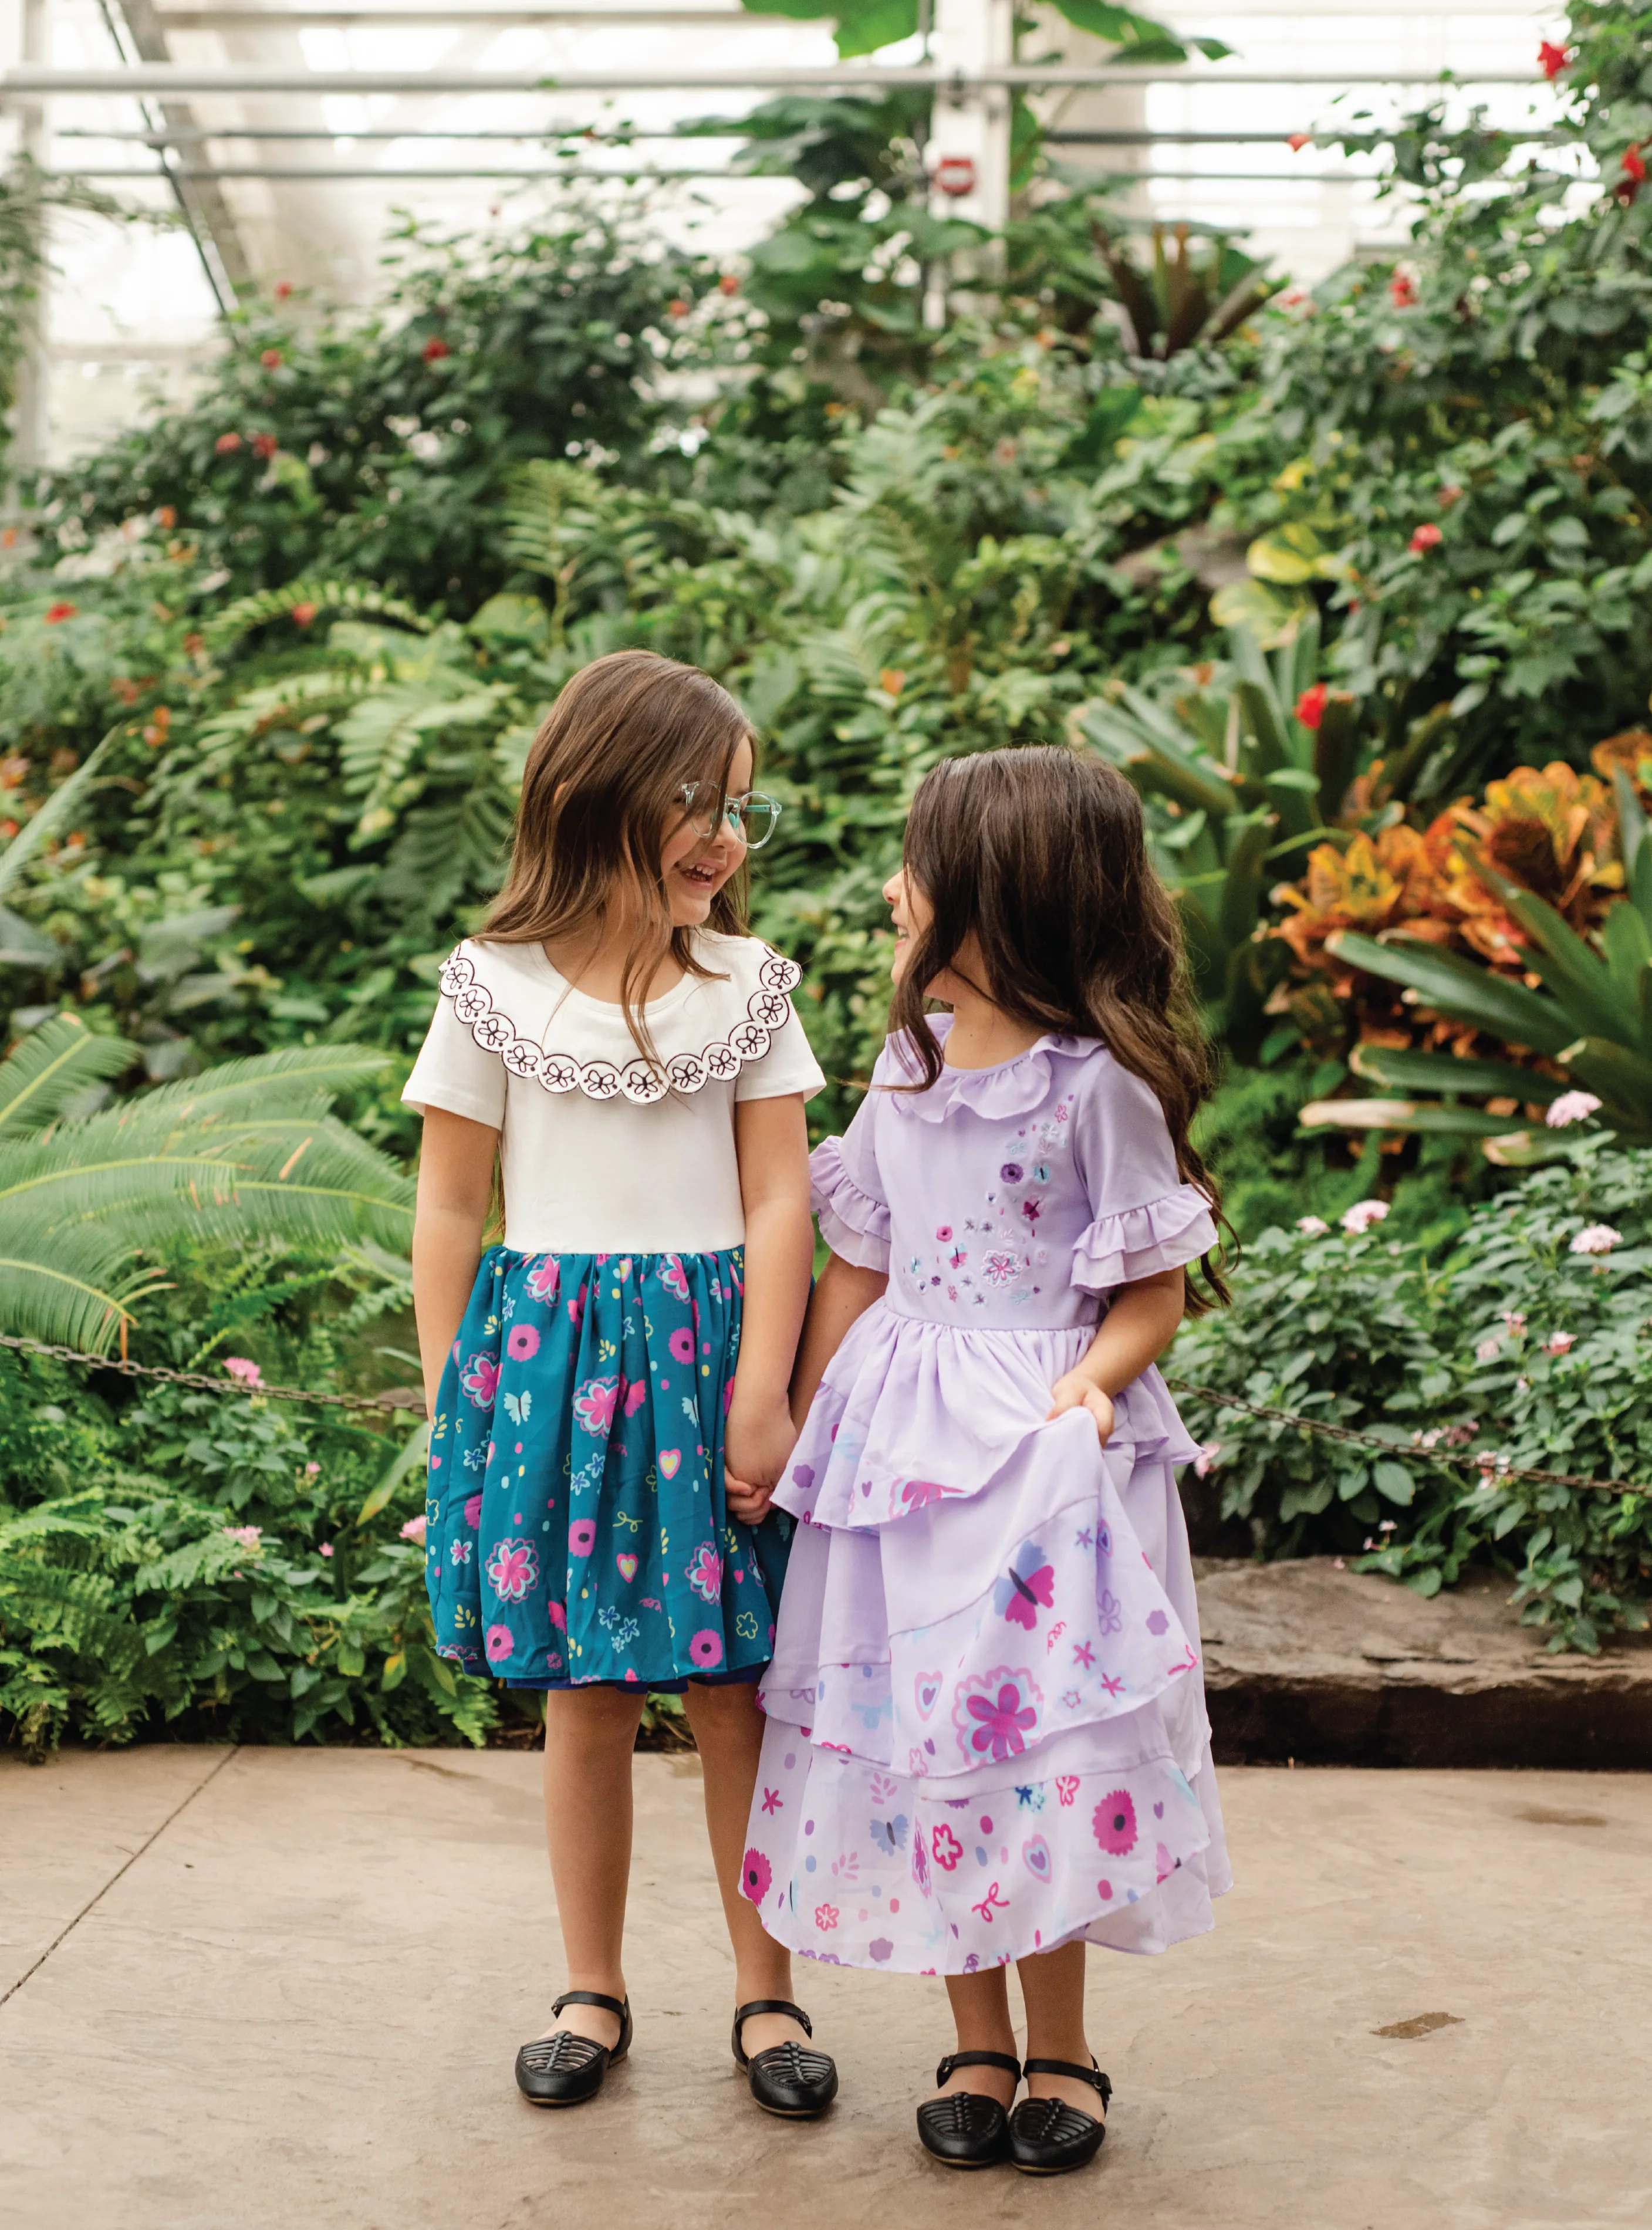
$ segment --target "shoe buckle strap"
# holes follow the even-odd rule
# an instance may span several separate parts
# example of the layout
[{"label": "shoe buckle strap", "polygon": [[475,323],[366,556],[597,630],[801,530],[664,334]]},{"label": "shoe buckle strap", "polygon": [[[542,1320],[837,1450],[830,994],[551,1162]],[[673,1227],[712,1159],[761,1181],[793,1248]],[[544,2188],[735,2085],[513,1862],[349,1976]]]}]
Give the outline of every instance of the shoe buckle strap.
[{"label": "shoe buckle strap", "polygon": [[937,2088],[945,2083],[958,2068],[975,2066],[991,2066],[1011,2073],[1018,2083],[1023,2072],[1022,2064],[1011,2055],[991,2051],[978,2050],[960,2052],[944,2057],[938,2066],[936,2075]]},{"label": "shoe buckle strap", "polygon": [[571,2004],[590,2005],[612,2013],[623,2021],[626,2016],[627,2003],[607,1995],[580,1989],[565,1991],[555,2001],[552,2008],[553,2017],[559,2015],[565,2007]]}]

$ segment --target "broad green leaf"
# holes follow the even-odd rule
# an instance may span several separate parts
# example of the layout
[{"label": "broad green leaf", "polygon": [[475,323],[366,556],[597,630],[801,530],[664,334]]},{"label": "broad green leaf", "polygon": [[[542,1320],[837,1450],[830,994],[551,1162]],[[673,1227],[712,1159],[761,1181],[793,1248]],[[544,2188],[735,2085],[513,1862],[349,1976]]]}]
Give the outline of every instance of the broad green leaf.
[{"label": "broad green leaf", "polygon": [[1326,939],[1326,951],[1355,966],[1416,990],[1423,1002],[1455,1019],[1465,1020],[1490,1034],[1555,1057],[1577,1036],[1561,1005],[1464,958],[1415,938],[1384,944],[1354,932],[1339,931]]},{"label": "broad green leaf", "polygon": [[1366,1044],[1355,1047],[1349,1060],[1356,1074],[1402,1091],[1511,1096],[1524,1103],[1546,1105],[1567,1088],[1564,1082],[1510,1063]]}]

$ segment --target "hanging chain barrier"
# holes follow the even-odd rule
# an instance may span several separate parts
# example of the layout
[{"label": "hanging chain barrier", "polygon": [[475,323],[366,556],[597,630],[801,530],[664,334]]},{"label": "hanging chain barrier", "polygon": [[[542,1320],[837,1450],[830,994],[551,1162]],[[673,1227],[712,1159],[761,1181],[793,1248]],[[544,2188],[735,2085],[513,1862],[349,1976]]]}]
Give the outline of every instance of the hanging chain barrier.
[{"label": "hanging chain barrier", "polygon": [[[1493,1452],[1445,1450],[1338,1425],[1279,1408],[1258,1404],[1222,1390],[1171,1377],[1164,1382],[1172,1391],[1330,1440],[1372,1448],[1393,1459],[1405,1458],[1477,1473],[1488,1483],[1526,1481],[1617,1494],[1652,1494],[1652,1486],[1509,1465]],[[215,1394],[281,1400],[361,1411],[427,1413],[422,1389],[397,1387],[373,1396],[313,1390],[135,1363],[120,1357],[100,1356],[12,1334],[0,1333],[0,1347],[138,1379],[147,1379]]]}]

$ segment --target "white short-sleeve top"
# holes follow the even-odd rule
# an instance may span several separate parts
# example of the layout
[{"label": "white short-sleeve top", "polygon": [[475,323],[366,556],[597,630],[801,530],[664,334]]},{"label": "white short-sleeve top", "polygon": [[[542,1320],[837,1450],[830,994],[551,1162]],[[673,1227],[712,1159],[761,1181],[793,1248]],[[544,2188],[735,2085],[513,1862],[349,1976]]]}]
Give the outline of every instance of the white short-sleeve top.
[{"label": "white short-sleeve top", "polygon": [[463,940],[441,971],[441,1000],[403,1098],[421,1111],[439,1107],[500,1131],[507,1247],[522,1252],[709,1252],[739,1246],[745,1235],[732,1122],[735,1101],[816,1092],[825,1082],[790,997],[802,971],[758,939],[700,931],[693,949],[713,976],[688,976],[643,1009],[660,1067],[642,1058],[619,1006],[580,993],[556,971],[539,945]]}]

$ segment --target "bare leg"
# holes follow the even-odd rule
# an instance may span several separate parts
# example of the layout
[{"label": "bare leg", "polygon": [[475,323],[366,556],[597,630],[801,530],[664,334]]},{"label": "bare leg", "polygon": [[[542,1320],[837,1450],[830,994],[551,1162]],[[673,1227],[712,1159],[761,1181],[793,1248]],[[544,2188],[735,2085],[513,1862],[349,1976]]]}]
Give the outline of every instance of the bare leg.
[{"label": "bare leg", "polygon": [[[1018,2058],[1015,2034],[1010,2016],[1005,1969],[995,1968],[978,1974],[945,1976],[945,1983],[957,2031],[956,2051],[995,2051]],[[1008,2111],[1014,2100],[1016,2085],[1008,2071],[977,2065],[956,2071],[937,2095],[962,2091],[992,2098]]]},{"label": "bare leg", "polygon": [[[545,1795],[547,1841],[565,1947],[568,1988],[596,1991],[623,2000],[623,1937],[633,1834],[632,1756],[643,1698],[639,1692],[592,1685],[545,1695]],[[597,2007],[570,2006],[557,2025],[610,2047],[618,2040],[619,2019]]]},{"label": "bare leg", "polygon": [[[690,1681],[684,1700],[701,1761],[708,1834],[736,1966],[735,2004],[765,1998],[792,1999],[790,1953],[765,1931],[755,1906],[740,1893],[740,1876],[765,1726],[754,1685],[731,1683],[713,1686]],[[787,2041],[808,2042],[799,2025],[787,2015],[757,2015],[744,2025],[741,2044],[749,2056]]]},{"label": "bare leg", "polygon": [[[1023,1958],[1017,1963],[1027,2016],[1027,2056],[1061,2059],[1087,2067],[1093,2059],[1085,2035],[1084,2008],[1086,1944],[1081,1940],[1055,1950]],[[1105,2117],[1100,2097],[1091,2086],[1069,2078],[1035,2073],[1027,2079],[1029,2097],[1056,2098],[1099,2120]]]}]

